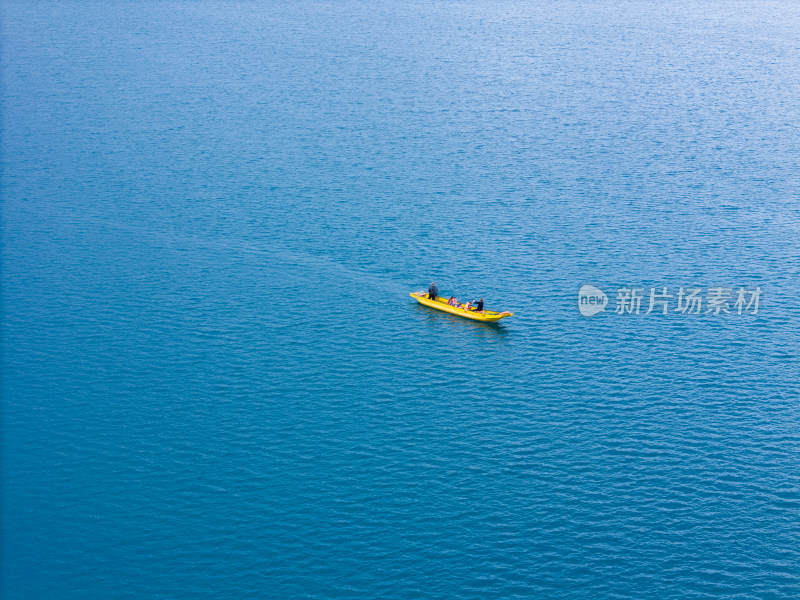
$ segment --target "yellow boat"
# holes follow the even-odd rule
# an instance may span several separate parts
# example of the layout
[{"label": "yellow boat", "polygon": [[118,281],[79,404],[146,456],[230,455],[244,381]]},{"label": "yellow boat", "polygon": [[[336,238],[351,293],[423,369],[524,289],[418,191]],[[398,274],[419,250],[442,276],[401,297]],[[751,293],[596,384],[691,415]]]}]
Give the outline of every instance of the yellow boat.
[{"label": "yellow boat", "polygon": [[437,296],[436,300],[431,300],[426,292],[413,292],[409,295],[415,298],[419,303],[432,308],[477,321],[488,322],[495,322],[506,317],[513,316],[513,313],[507,311],[498,313],[493,311],[486,310],[482,311],[467,310],[449,305],[447,298]]}]

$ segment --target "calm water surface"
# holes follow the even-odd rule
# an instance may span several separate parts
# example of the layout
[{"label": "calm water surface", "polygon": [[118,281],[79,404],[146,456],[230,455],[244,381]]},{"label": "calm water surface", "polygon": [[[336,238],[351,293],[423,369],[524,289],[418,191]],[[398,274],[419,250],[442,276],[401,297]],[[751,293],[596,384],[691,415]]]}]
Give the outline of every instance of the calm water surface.
[{"label": "calm water surface", "polygon": [[[2,5],[2,596],[9,599],[204,598],[587,598],[797,598],[800,594],[800,289],[800,5],[793,2],[437,2],[55,2]],[[614,314],[618,287],[762,287],[759,314]],[[434,280],[445,295],[486,298],[488,306],[517,313],[493,327],[419,307],[407,295]],[[586,282],[607,291],[612,305],[591,320],[578,313],[577,290]]]}]

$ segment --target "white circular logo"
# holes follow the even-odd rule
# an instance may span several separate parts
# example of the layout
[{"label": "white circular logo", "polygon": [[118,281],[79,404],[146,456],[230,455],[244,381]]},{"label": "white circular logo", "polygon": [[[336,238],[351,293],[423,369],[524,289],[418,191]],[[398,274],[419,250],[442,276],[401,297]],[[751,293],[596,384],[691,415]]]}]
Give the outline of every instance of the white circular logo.
[{"label": "white circular logo", "polygon": [[603,291],[592,285],[586,284],[581,287],[578,293],[578,306],[582,315],[590,317],[604,310],[608,303],[608,299],[606,295]]}]

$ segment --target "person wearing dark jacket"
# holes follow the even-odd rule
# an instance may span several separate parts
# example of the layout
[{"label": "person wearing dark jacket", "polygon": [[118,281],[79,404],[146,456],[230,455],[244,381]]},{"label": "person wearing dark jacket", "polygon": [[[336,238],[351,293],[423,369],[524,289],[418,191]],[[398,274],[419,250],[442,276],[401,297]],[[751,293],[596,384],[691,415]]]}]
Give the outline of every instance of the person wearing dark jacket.
[{"label": "person wearing dark jacket", "polygon": [[484,310],[484,300],[485,299],[482,298],[473,304],[472,308],[476,311],[483,312]]},{"label": "person wearing dark jacket", "polygon": [[438,294],[438,289],[435,282],[432,282],[430,286],[428,291],[428,295],[429,299],[436,301]]}]

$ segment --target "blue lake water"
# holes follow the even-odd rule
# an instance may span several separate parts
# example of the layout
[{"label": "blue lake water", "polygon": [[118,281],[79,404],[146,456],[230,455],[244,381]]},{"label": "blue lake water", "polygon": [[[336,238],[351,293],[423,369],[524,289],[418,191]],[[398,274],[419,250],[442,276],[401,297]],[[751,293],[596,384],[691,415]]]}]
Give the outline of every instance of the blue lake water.
[{"label": "blue lake water", "polygon": [[[486,598],[798,598],[800,584],[800,5],[794,2],[445,1],[379,2],[71,2],[2,3],[2,597],[11,599]],[[407,295],[437,280],[443,296],[486,297],[487,306],[516,313],[496,326],[477,323],[421,307]],[[680,287],[732,289],[728,313],[685,314],[675,310]],[[578,289],[592,283],[609,296],[607,310],[588,319],[578,312]],[[619,288],[642,288],[641,314],[616,313]],[[738,288],[762,291],[758,313],[733,306]],[[651,287],[672,294],[668,315],[648,309]]]}]

